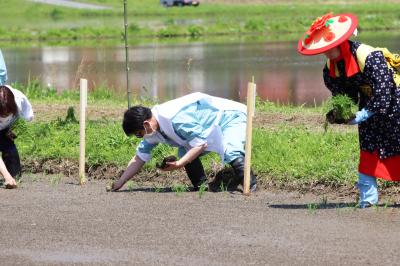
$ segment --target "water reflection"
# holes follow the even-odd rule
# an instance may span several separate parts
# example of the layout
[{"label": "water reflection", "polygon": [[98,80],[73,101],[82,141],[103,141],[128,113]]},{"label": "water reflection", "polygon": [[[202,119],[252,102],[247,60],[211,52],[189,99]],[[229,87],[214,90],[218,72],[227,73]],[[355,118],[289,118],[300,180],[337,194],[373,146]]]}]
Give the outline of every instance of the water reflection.
[{"label": "water reflection", "polygon": [[[129,52],[130,70],[130,86],[134,94],[151,97],[157,97],[163,100],[170,99],[194,91],[199,91],[218,96],[239,100],[244,100],[247,83],[254,77],[257,86],[258,94],[262,99],[266,99],[276,102],[313,105],[320,103],[330,95],[329,91],[324,87],[322,77],[323,56],[306,57],[299,55],[296,51],[296,43],[245,43],[238,42],[234,44],[212,44],[198,43],[167,45],[155,44],[131,47]],[[88,79],[90,89],[99,86],[106,86],[121,93],[125,92],[125,52],[124,47],[109,47],[87,48],[65,47],[38,47],[34,48],[8,48],[3,50],[9,72],[9,82],[19,82],[26,83],[29,79],[38,78],[43,85],[53,86],[59,90],[69,89],[78,87],[80,77]]]}]

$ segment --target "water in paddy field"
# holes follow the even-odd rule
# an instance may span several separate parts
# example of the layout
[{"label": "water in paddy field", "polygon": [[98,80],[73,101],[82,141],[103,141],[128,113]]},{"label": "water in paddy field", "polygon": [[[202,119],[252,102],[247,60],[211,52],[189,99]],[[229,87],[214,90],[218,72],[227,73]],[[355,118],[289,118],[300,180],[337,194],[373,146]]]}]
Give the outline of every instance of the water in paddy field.
[{"label": "water in paddy field", "polygon": [[[276,102],[309,105],[319,104],[330,96],[330,92],[323,86],[322,69],[325,62],[324,56],[303,56],[297,53],[296,42],[239,42],[224,44],[216,44],[197,42],[182,44],[152,44],[133,46],[129,47],[130,87],[134,95],[158,98],[162,100],[171,99],[191,92],[198,91],[221,97],[244,101],[247,85],[253,76],[257,87],[257,93],[261,98]],[[90,89],[103,85],[122,93],[126,92],[125,49],[122,45],[114,47],[44,47],[6,48],[2,49],[9,72],[9,84],[16,81],[25,83],[30,79],[37,78],[43,86],[50,86],[60,90],[78,88],[80,77],[88,79]],[[369,44],[387,48],[400,53],[400,49],[397,45],[400,36],[390,38],[364,41]]]}]

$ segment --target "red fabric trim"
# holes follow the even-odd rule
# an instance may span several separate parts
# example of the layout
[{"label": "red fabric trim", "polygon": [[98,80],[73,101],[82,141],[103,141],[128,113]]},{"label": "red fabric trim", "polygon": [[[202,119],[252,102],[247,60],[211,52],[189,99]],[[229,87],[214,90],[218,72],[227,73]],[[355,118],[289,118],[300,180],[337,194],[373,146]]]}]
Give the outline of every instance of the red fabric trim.
[{"label": "red fabric trim", "polygon": [[367,175],[372,176],[390,181],[400,181],[400,156],[394,156],[384,159],[380,159],[377,151],[372,153],[365,151],[360,151],[360,157],[359,172]]},{"label": "red fabric trim", "polygon": [[329,74],[332,78],[336,78],[335,67],[335,62],[336,64],[339,60],[344,59],[345,63],[345,69],[347,78],[348,77],[350,77],[359,72],[360,72],[360,69],[357,62],[353,56],[350,50],[350,46],[348,41],[345,41],[345,42],[339,45],[340,52],[341,54],[339,57],[332,60],[328,60],[330,61],[330,65]]},{"label": "red fabric trim", "polygon": [[342,52],[338,57],[334,59],[330,59],[329,62],[330,62],[329,73],[330,77],[335,78],[336,78],[335,65],[337,62],[343,59]]}]

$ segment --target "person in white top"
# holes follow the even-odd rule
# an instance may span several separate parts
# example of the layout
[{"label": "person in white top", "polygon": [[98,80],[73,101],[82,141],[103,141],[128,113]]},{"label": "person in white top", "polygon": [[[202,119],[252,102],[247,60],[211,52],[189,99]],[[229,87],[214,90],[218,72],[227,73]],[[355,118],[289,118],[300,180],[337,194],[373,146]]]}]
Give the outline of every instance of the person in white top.
[{"label": "person in white top", "polygon": [[0,172],[5,180],[5,188],[16,188],[16,182],[15,178],[18,178],[21,174],[21,167],[19,155],[17,148],[14,142],[16,135],[11,130],[12,124],[20,117],[28,121],[33,120],[33,112],[31,104],[25,95],[18,90],[12,88],[8,85],[1,85],[0,88],[0,151],[2,155],[0,159]]}]

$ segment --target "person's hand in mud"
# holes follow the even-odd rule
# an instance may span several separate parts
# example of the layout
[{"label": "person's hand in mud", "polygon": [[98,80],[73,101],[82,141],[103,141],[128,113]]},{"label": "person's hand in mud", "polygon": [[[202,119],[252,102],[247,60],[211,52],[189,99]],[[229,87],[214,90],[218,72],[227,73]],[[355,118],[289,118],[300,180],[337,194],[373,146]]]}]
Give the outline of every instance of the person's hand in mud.
[{"label": "person's hand in mud", "polygon": [[112,182],[106,185],[106,191],[108,192],[112,192],[116,191],[115,186],[115,182]]},{"label": "person's hand in mud", "polygon": [[7,177],[5,177],[5,182],[4,184],[6,189],[13,189],[17,187],[17,185],[16,181],[13,177],[9,176]]},{"label": "person's hand in mud", "polygon": [[5,188],[9,189],[13,189],[17,187],[17,185],[16,181],[11,175],[8,171],[6,167],[2,158],[0,156],[0,172],[3,177],[4,177],[5,181],[4,186],[5,184]]},{"label": "person's hand in mud", "polygon": [[127,168],[122,175],[117,181],[110,183],[112,184],[107,185],[106,190],[112,192],[119,190],[127,181],[131,179],[138,173],[145,163],[146,162],[141,159],[136,154],[129,163]]}]

